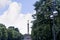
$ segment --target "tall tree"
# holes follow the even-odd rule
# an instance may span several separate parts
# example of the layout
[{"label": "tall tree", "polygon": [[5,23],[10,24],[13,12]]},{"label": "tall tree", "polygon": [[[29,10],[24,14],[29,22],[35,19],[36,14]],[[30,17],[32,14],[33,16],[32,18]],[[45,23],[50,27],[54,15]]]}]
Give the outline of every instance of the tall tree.
[{"label": "tall tree", "polygon": [[[51,31],[52,24],[51,21],[52,21],[49,16],[51,15],[51,11],[52,3],[53,0],[40,0],[36,2],[34,6],[35,6],[36,14],[32,15],[34,16],[32,17],[36,19],[33,21],[32,32],[31,31],[32,39],[33,40],[53,40],[52,37],[53,39]],[[59,19],[60,15],[60,0],[56,0],[56,5],[55,9],[58,11],[58,15],[55,19],[55,27],[56,35],[59,31],[60,25],[60,17]]]}]

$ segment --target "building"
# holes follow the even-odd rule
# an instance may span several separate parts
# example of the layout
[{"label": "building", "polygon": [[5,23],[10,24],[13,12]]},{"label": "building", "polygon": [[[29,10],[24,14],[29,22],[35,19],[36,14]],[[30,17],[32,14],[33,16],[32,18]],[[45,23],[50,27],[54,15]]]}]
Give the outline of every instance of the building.
[{"label": "building", "polygon": [[32,40],[31,37],[31,35],[27,34],[25,34],[23,40]]}]

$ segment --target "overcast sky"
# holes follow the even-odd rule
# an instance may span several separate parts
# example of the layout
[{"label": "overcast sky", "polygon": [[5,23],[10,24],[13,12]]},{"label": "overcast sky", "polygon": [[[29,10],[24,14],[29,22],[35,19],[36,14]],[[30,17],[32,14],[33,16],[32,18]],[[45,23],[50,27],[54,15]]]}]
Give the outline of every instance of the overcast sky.
[{"label": "overcast sky", "polygon": [[[23,34],[27,33],[27,20],[29,20],[30,26],[29,24],[30,28],[32,24],[30,23],[32,19],[33,20],[32,16],[31,15],[35,13],[33,4],[38,0],[0,0],[0,23],[2,23],[6,25],[7,27],[12,26],[14,26],[19,29],[19,31]],[[31,32],[31,27],[30,29],[30,34]]]}]

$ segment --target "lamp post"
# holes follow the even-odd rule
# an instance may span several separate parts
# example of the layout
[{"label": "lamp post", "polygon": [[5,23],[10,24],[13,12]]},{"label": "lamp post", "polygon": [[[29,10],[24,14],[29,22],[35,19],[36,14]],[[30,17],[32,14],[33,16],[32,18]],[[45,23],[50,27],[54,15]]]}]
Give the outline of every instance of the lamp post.
[{"label": "lamp post", "polygon": [[53,13],[54,14],[50,15],[50,19],[52,19],[52,24],[53,22],[52,28],[53,40],[56,40],[56,36],[55,27],[55,16],[59,15],[58,14],[58,12],[57,11],[53,11]]},{"label": "lamp post", "polygon": [[56,40],[56,36],[55,27],[55,16],[59,15],[58,14],[58,12],[55,7],[56,7],[56,0],[53,0],[52,3],[51,12],[52,12],[50,16],[50,19],[52,19],[52,25],[53,23],[52,28],[52,30],[53,40]]},{"label": "lamp post", "polygon": [[52,24],[53,22],[52,28],[53,40],[56,40],[56,36],[55,29],[55,16],[57,16],[57,12],[53,12],[53,15],[50,15],[51,20],[52,18]]}]

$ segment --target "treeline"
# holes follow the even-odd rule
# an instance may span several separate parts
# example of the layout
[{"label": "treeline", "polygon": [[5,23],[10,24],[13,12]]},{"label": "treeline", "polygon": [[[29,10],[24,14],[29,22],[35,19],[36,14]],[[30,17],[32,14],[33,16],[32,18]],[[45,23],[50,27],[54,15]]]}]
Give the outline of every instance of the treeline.
[{"label": "treeline", "polygon": [[18,28],[14,28],[14,26],[11,26],[7,28],[6,27],[4,24],[0,24],[0,40],[21,40],[22,36],[23,35],[19,32]]}]

